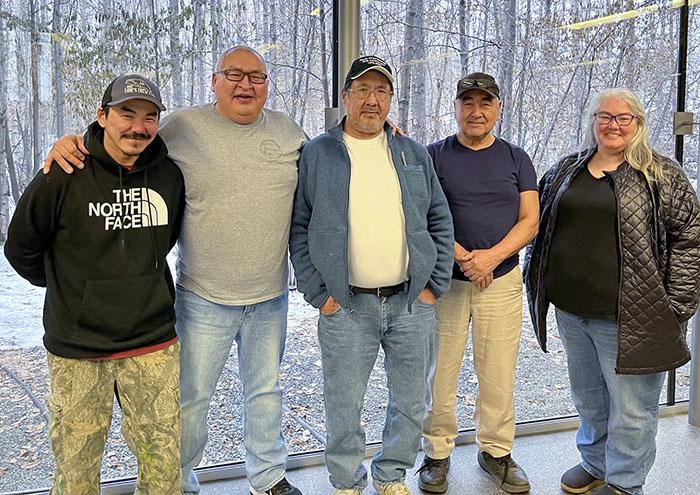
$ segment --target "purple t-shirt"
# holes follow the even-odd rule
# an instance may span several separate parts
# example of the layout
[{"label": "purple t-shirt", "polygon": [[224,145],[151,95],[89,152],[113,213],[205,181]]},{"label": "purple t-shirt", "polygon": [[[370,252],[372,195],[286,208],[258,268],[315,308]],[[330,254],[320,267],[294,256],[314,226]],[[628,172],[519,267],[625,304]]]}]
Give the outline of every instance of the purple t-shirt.
[{"label": "purple t-shirt", "polygon": [[[517,222],[520,203],[520,193],[531,190],[537,190],[537,178],[531,159],[522,149],[499,138],[489,147],[481,150],[471,150],[460,143],[455,134],[426,147],[435,164],[436,172],[448,202],[453,218],[455,233],[455,240],[467,250],[490,248],[502,240]],[[496,266],[494,277],[505,275],[519,263],[517,253]],[[455,262],[452,279],[467,280]]]}]

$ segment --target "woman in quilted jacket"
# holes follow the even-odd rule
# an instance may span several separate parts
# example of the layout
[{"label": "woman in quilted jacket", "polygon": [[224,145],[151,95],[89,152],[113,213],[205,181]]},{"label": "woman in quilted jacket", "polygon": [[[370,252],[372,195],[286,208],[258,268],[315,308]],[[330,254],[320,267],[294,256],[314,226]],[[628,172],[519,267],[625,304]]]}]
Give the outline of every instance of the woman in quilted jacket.
[{"label": "woman in quilted jacket", "polygon": [[531,314],[541,347],[546,351],[546,320],[549,303],[553,303],[558,330],[566,352],[573,399],[581,420],[576,439],[582,462],[562,475],[561,487],[569,493],[622,494],[640,495],[655,457],[659,397],[666,371],[681,366],[691,359],[685,339],[686,324],[697,308],[700,283],[700,206],[697,195],[679,165],[657,153],[650,147],[646,113],[634,92],[622,88],[601,92],[592,103],[582,150],[565,158],[546,173],[540,183],[541,218],[540,231],[527,250],[525,280]]}]

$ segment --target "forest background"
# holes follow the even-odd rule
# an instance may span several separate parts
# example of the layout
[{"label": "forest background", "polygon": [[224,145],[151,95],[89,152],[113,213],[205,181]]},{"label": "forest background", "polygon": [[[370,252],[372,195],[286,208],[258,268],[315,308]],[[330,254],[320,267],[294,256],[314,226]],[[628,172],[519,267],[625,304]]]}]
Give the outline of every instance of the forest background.
[{"label": "forest background", "polygon": [[[93,118],[103,89],[114,76],[127,72],[140,72],[160,84],[168,110],[211,102],[210,76],[218,55],[229,46],[243,44],[257,48],[267,60],[271,83],[268,107],[286,112],[312,137],[323,131],[325,107],[331,106],[332,1],[326,0],[4,0],[0,9],[0,243],[4,240],[12,209],[24,188],[39,169],[51,143],[65,133],[81,133]],[[639,94],[650,116],[651,137],[655,146],[666,155],[674,153],[673,116],[676,107],[679,1],[599,0],[362,0],[361,5],[361,53],[383,56],[398,72],[391,116],[414,138],[426,144],[454,132],[453,103],[456,80],[470,71],[488,71],[496,76],[502,89],[503,111],[497,133],[527,150],[540,173],[553,164],[557,158],[578,148],[584,125],[584,109],[600,89],[627,85]],[[686,108],[700,110],[700,32],[697,6],[691,8]],[[684,168],[695,179],[700,149],[700,132],[686,138]]]}]

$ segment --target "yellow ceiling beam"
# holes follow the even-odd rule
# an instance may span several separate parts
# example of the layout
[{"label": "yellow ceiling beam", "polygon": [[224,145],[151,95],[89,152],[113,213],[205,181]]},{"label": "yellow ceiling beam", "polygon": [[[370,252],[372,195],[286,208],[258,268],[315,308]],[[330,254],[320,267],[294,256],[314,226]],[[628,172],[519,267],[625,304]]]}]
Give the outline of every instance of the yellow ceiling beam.
[{"label": "yellow ceiling beam", "polygon": [[[580,30],[607,24],[614,23],[639,17],[657,12],[665,5],[660,3],[611,15],[600,17],[566,25],[560,26],[559,29]],[[685,5],[685,0],[673,0],[667,4],[671,8],[678,8]],[[700,4],[700,0],[689,0],[687,5],[692,6]]]}]

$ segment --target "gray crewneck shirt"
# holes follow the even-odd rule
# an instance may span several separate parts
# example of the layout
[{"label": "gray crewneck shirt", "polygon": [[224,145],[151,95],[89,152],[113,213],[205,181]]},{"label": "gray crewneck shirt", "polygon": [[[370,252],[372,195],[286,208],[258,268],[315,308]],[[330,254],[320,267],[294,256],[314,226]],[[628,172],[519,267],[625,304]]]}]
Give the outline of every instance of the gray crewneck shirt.
[{"label": "gray crewneck shirt", "polygon": [[159,133],[168,147],[169,155],[180,168],[185,178],[186,204],[181,233],[178,243],[177,280],[179,285],[212,302],[230,305],[254,304],[280,296],[287,287],[287,249],[293,199],[297,181],[297,162],[300,150],[307,138],[298,125],[281,112],[264,109],[257,121],[246,125],[238,124],[216,112],[214,103],[202,106],[178,110],[163,119]]}]

